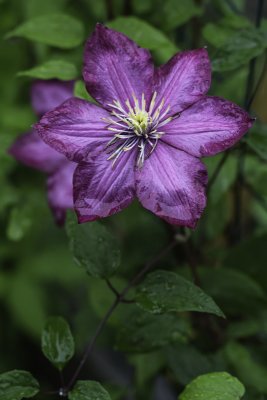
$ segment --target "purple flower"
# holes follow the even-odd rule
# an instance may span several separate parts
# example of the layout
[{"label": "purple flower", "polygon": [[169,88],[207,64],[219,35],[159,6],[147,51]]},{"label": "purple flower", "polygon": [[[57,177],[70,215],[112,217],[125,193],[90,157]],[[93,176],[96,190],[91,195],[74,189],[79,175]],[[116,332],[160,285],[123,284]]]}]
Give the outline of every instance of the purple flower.
[{"label": "purple flower", "polygon": [[207,170],[198,157],[213,155],[225,150],[236,143],[252,125],[252,120],[248,114],[235,104],[217,97],[206,96],[211,80],[211,69],[207,51],[202,49],[178,53],[167,64],[155,69],[149,51],[141,48],[124,35],[98,24],[86,44],[85,51],[83,76],[88,91],[100,105],[91,104],[83,100],[72,98],[44,116],[36,127],[44,141],[73,161],[78,163],[74,176],[74,205],[80,222],[90,221],[116,213],[130,204],[136,196],[143,206],[165,220],[173,224],[195,227],[197,221],[200,217],[206,204],[205,188],[207,183]]},{"label": "purple flower", "polygon": [[[43,142],[36,131],[32,131],[21,136],[16,140],[9,150],[9,153],[17,159],[28,166],[35,168],[48,174],[47,185],[48,197],[48,201],[54,215],[55,219],[58,224],[63,224],[65,219],[66,209],[73,208],[73,175],[76,164],[67,160],[65,156],[59,153]],[[48,81],[36,81],[32,86],[31,96],[32,102],[32,106],[39,118],[46,112],[54,108],[72,96],[73,88],[73,82],[62,82],[54,80]]]}]

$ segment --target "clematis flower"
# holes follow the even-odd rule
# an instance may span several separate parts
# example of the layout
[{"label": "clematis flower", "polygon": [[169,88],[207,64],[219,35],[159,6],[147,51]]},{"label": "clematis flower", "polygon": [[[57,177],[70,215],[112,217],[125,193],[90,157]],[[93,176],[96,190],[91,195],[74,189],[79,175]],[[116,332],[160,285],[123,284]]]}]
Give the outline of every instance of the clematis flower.
[{"label": "clematis flower", "polygon": [[[63,224],[65,219],[66,209],[73,208],[73,186],[72,181],[76,164],[71,162],[63,155],[53,149],[43,141],[36,131],[34,130],[19,137],[14,143],[9,150],[10,154],[19,161],[31,167],[44,172],[48,175],[47,184],[48,201],[54,215],[55,219],[58,224]],[[31,92],[32,106],[37,115],[40,117],[46,112],[54,108],[72,96],[73,88],[73,82],[62,82],[54,80],[48,81],[37,81],[33,84]]]},{"label": "clematis flower", "polygon": [[128,206],[136,196],[144,207],[170,223],[194,228],[206,205],[205,189],[207,182],[207,173],[206,168],[199,158],[214,155],[229,148],[237,142],[252,125],[252,118],[238,106],[221,98],[207,96],[211,81],[211,67],[206,49],[180,52],[164,65],[158,68],[154,68],[149,51],[141,48],[134,42],[122,34],[99,24],[85,46],[83,77],[88,91],[98,104],[92,104],[84,100],[73,98],[68,100],[54,110],[45,114],[36,127],[45,142],[78,164],[74,177],[74,205],[80,222],[90,221],[114,214]]}]

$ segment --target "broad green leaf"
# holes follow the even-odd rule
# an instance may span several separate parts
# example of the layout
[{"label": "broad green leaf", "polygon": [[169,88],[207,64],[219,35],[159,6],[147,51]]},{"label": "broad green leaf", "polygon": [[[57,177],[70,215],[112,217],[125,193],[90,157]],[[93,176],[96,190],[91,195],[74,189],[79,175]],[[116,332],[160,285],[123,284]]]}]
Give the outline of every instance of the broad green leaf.
[{"label": "broad green leaf", "polygon": [[213,70],[221,72],[231,70],[238,68],[243,65],[247,64],[251,59],[258,56],[263,53],[267,45],[266,39],[263,34],[258,30],[254,28],[248,28],[245,30],[239,31],[235,34],[229,38],[229,39],[216,53],[212,62]]},{"label": "broad green leaf", "polygon": [[209,23],[205,25],[202,31],[203,36],[209,44],[210,43],[216,47],[221,47],[235,34],[237,29],[251,28],[251,22],[245,17],[238,15],[233,14],[229,16],[222,19],[215,24],[213,23]]},{"label": "broad green leaf", "polygon": [[31,0],[23,0],[23,4],[27,18],[30,18],[42,15],[49,14],[61,11],[65,6],[68,0],[47,0],[43,1]]},{"label": "broad green leaf", "polygon": [[75,261],[81,266],[85,268],[88,274],[98,278],[107,278],[113,275],[119,267],[120,261],[120,253],[117,241],[114,237],[105,227],[105,226],[98,222],[92,222],[85,224],[78,224],[75,217],[73,216],[68,219],[67,228],[67,232],[70,239],[70,245]]},{"label": "broad green leaf", "polygon": [[161,26],[163,30],[170,31],[186,23],[192,18],[196,16],[200,16],[203,12],[203,8],[197,6],[194,0],[181,1],[173,0],[166,0],[163,2],[160,0],[154,0],[153,4],[155,12],[153,16],[153,19],[156,24]]},{"label": "broad green leaf", "polygon": [[237,271],[229,268],[220,268],[216,269],[208,268],[200,268],[198,270],[202,286],[206,293],[207,293],[214,298],[217,304],[228,314],[239,314],[245,312],[254,312],[260,308],[266,307],[266,296],[262,287],[249,276],[241,271]]},{"label": "broad green leaf", "polygon": [[211,297],[204,293],[202,289],[175,273],[168,271],[161,270],[148,274],[144,281],[137,290],[136,299],[138,305],[144,309],[154,314],[157,314],[169,312],[176,312],[193,311],[211,313],[219,316],[224,317],[223,313],[219,308]]},{"label": "broad green leaf", "polygon": [[113,29],[121,32],[128,36],[133,40],[140,46],[151,50],[155,50],[166,45],[170,45],[171,41],[159,30],[155,28],[151,25],[144,21],[135,17],[119,17],[112,21],[108,22],[107,26]]},{"label": "broad green leaf", "polygon": [[186,386],[185,390],[183,392],[179,397],[179,400],[196,400],[202,398],[206,400],[241,400],[245,393],[245,389],[242,383],[236,378],[232,376],[226,372],[216,372],[199,376]]},{"label": "broad green leaf", "polygon": [[[236,175],[237,160],[233,155],[229,155],[215,181],[209,194],[209,199],[213,204],[217,205],[223,195],[228,191],[235,181]],[[222,154],[213,157],[205,158],[204,161],[207,167],[208,171],[208,175],[211,177],[215,171],[219,163],[224,155]]]},{"label": "broad green leaf", "polygon": [[251,148],[259,155],[262,160],[266,161],[267,159],[267,125],[263,124],[256,124],[251,130],[247,136],[246,141]]},{"label": "broad green leaf", "polygon": [[171,42],[169,42],[169,44],[164,45],[153,51],[153,58],[154,58],[156,63],[158,64],[162,64],[167,62],[171,57],[177,53],[179,49]]},{"label": "broad green leaf", "polygon": [[191,329],[189,323],[181,317],[174,314],[152,315],[135,307],[128,311],[124,317],[121,325],[118,329],[116,344],[117,348],[122,351],[138,353],[150,352],[165,346],[171,343],[182,342],[186,342],[191,334]]},{"label": "broad green leaf", "polygon": [[39,385],[35,378],[27,371],[17,370],[10,371],[0,374],[0,396],[1,400],[20,400],[24,398],[30,398],[36,395],[39,391]]},{"label": "broad green leaf", "polygon": [[91,97],[87,91],[85,86],[84,81],[80,80],[79,80],[75,82],[74,91],[74,96],[88,101],[91,102],[96,103],[96,101]]},{"label": "broad green leaf", "polygon": [[95,381],[78,381],[75,385],[72,391],[69,393],[68,398],[70,400],[111,400],[109,393],[97,382]]},{"label": "broad green leaf", "polygon": [[67,322],[61,317],[50,317],[46,323],[45,327],[42,333],[42,338],[41,342],[42,346],[42,350],[44,354],[49,360],[52,364],[56,366],[59,370],[62,370],[66,363],[73,357],[75,348],[73,337],[69,326]]},{"label": "broad green leaf", "polygon": [[45,64],[40,65],[28,70],[22,71],[17,74],[19,76],[24,76],[32,78],[42,79],[46,80],[47,79],[72,80],[78,77],[78,73],[77,69],[75,65],[69,62],[61,60],[53,60],[43,63]]},{"label": "broad green leaf", "polygon": [[53,46],[65,49],[76,47],[82,43],[84,36],[84,30],[80,21],[68,15],[62,14],[50,14],[33,18],[25,22],[6,35],[6,38],[20,37]]},{"label": "broad green leaf", "polygon": [[266,245],[267,241],[267,233],[259,236],[255,236],[245,240],[237,245],[231,248],[226,252],[223,260],[223,264],[226,268],[230,268],[235,269],[247,274],[253,278],[257,282],[266,290],[267,288],[267,271],[266,267],[267,261]]},{"label": "broad green leaf", "polygon": [[228,360],[238,377],[249,387],[253,387],[259,392],[267,394],[267,368],[254,360],[252,356],[248,350],[242,345],[236,342],[232,342],[227,345],[225,349],[225,353]]},{"label": "broad green leaf", "polygon": [[266,334],[266,328],[265,331],[264,332],[263,326],[263,321],[259,318],[252,318],[248,319],[239,321],[234,321],[229,324],[227,331],[227,337],[231,339],[245,338],[251,336],[253,336],[262,331]]}]

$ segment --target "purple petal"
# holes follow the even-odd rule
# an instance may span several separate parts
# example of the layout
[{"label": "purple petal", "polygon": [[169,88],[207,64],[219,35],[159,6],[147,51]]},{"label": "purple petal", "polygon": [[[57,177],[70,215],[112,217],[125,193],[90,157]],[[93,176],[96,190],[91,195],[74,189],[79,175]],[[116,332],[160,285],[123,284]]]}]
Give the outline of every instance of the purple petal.
[{"label": "purple petal", "polygon": [[185,51],[177,54],[166,63],[157,69],[155,73],[155,84],[154,89],[157,93],[156,108],[160,103],[163,98],[165,102],[165,107],[170,106],[169,114],[173,115],[183,110],[200,99],[209,89],[211,81],[211,67],[207,51],[204,49],[199,49],[197,50]]},{"label": "purple petal", "polygon": [[9,153],[16,159],[26,165],[44,172],[51,173],[61,162],[65,160],[64,156],[53,149],[45,143],[43,141],[36,132],[31,132],[23,135],[18,138],[9,149]]},{"label": "purple petal", "polygon": [[68,100],[52,111],[46,113],[35,127],[44,141],[59,152],[65,154],[70,160],[78,162],[86,161],[90,161],[92,156],[92,151],[96,143],[102,143],[103,151],[106,143],[114,136],[106,129],[107,123],[102,119],[109,117],[109,113],[103,109],[82,99],[73,98]]},{"label": "purple petal", "polygon": [[205,188],[207,183],[207,172],[205,166],[196,158],[182,151],[176,149],[163,143],[159,143],[155,151],[145,162],[144,166],[140,171],[136,172],[136,179],[137,195],[143,206],[168,222],[175,225],[180,225],[194,228],[204,209],[206,204]]},{"label": "purple petal", "polygon": [[137,153],[129,151],[121,155],[114,167],[112,167],[112,162],[107,160],[107,155],[101,152],[99,156],[93,163],[83,163],[78,165],[74,175],[74,206],[80,223],[86,222],[109,216],[118,212],[129,205],[135,196],[135,188],[134,165]]},{"label": "purple petal", "polygon": [[31,91],[32,108],[33,108],[37,115],[41,116],[45,113],[51,110],[73,96],[74,81],[68,81],[48,80],[46,81],[38,80],[33,83]]},{"label": "purple petal", "polygon": [[47,183],[48,201],[51,208],[53,212],[56,222],[60,225],[64,224],[66,214],[66,210],[73,208],[73,175],[77,164],[65,160],[53,173],[48,176]]},{"label": "purple petal", "polygon": [[100,24],[97,24],[94,32],[87,42],[85,49],[83,74],[88,92],[102,105],[109,108],[109,104],[118,99],[123,104],[128,99],[132,102],[133,93],[140,101],[143,92],[147,100],[150,98],[154,69],[151,57],[149,51],[138,47],[137,44],[121,33],[115,31]]},{"label": "purple petal", "polygon": [[182,112],[180,116],[176,118],[164,127],[166,133],[162,138],[163,141],[177,148],[185,151],[197,157],[210,156],[225,150],[234,145],[247,131],[251,127],[253,120],[248,113],[235,104],[223,99],[216,97],[205,97],[193,105]]}]

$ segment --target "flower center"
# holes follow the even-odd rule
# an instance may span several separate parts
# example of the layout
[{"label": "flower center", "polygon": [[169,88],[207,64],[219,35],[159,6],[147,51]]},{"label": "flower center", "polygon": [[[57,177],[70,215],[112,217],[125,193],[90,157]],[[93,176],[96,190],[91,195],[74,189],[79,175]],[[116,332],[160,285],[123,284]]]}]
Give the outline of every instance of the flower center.
[{"label": "flower center", "polygon": [[134,106],[131,105],[128,98],[123,106],[118,100],[114,100],[112,104],[108,104],[112,109],[110,118],[104,119],[108,124],[108,130],[114,132],[114,137],[107,143],[106,150],[109,155],[108,160],[112,160],[112,165],[114,165],[122,153],[137,148],[136,168],[142,168],[144,162],[152,153],[155,149],[158,141],[164,133],[161,128],[171,120],[171,117],[166,117],[169,111],[167,106],[163,112],[164,98],[161,102],[159,106],[155,109],[155,101],[157,96],[157,92],[154,92],[148,108],[147,106],[144,94],[142,94],[141,105],[134,94],[133,99]]}]

